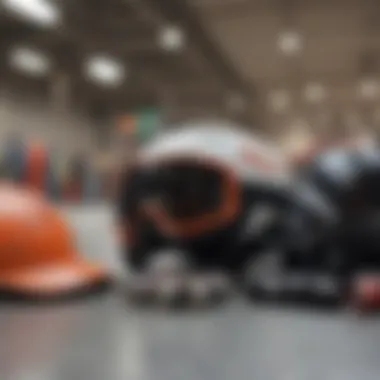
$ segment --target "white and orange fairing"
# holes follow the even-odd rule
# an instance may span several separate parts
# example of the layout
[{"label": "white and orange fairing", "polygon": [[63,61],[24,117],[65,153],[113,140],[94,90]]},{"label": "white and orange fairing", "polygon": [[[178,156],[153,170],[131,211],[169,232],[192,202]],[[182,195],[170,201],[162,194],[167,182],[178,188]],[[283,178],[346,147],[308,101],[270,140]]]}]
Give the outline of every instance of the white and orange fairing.
[{"label": "white and orange fairing", "polygon": [[233,172],[242,181],[272,181],[276,183],[289,180],[291,176],[291,171],[285,156],[281,151],[268,142],[258,136],[242,130],[237,126],[226,123],[189,123],[175,130],[171,130],[161,135],[142,150],[139,157],[140,161],[146,164],[154,163],[164,160],[175,160],[183,158],[193,158],[198,162],[202,161],[206,162],[210,161],[215,162]]},{"label": "white and orange fairing", "polygon": [[223,180],[222,191],[223,199],[218,209],[196,217],[184,219],[173,219],[160,204],[155,203],[145,207],[145,211],[165,235],[174,236],[182,238],[191,238],[217,229],[234,221],[239,217],[242,206],[242,195],[243,187],[253,185],[269,188],[276,187],[288,187],[292,182],[291,170],[284,155],[269,143],[250,133],[240,130],[237,126],[218,123],[191,123],[163,134],[153,141],[141,151],[138,160],[141,165],[152,166],[167,162],[174,163],[185,162],[213,170],[218,172]]}]

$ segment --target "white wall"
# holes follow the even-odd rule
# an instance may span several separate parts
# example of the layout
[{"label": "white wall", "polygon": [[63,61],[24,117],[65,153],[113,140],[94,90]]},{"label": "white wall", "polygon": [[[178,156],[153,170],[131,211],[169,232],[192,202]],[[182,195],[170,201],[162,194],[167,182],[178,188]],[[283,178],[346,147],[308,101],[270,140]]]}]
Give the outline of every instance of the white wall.
[{"label": "white wall", "polygon": [[26,100],[14,99],[8,96],[2,96],[0,99],[0,147],[6,138],[9,132],[15,131],[20,133],[27,138],[36,139],[41,141],[68,154],[82,148],[87,150],[95,147],[95,131],[90,122],[80,117],[61,112],[53,111],[51,107],[45,103],[30,99]]}]

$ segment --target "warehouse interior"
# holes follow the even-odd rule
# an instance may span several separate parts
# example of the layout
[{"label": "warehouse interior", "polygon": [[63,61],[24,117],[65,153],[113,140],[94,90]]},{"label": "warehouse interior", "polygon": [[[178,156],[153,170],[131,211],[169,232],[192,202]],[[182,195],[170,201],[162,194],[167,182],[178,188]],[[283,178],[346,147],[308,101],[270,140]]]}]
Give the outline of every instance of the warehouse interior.
[{"label": "warehouse interior", "polygon": [[[163,131],[171,130],[187,121],[212,119],[231,122],[248,132],[265,137],[292,158],[337,139],[377,138],[380,125],[380,3],[372,0],[33,0],[0,0],[0,178],[24,183],[25,175],[67,218],[85,258],[96,260],[118,276],[125,276],[118,254],[119,243],[115,237],[112,209],[121,162],[134,158],[138,149]],[[378,318],[363,319],[347,314],[251,306],[239,297],[218,310],[173,314],[163,310],[137,311],[118,292],[96,300],[56,305],[0,306],[0,380],[125,380],[230,379],[237,376],[243,379],[274,380],[292,379],[377,380],[380,369]],[[28,155],[36,150],[44,152],[46,162],[28,177]]]},{"label": "warehouse interior", "polygon": [[31,3],[29,12],[10,0],[2,5],[2,86],[4,92],[21,93],[23,98],[29,98],[70,113],[76,113],[86,118],[111,122],[118,115],[143,107],[159,107],[169,122],[194,116],[213,115],[230,117],[257,128],[279,133],[300,124],[307,124],[313,129],[339,124],[349,128],[364,125],[370,127],[378,124],[378,112],[376,108],[377,84],[377,2],[339,1],[328,2],[268,1],[198,1],[187,6],[176,2],[122,1],[64,2],[52,1],[45,7]]}]

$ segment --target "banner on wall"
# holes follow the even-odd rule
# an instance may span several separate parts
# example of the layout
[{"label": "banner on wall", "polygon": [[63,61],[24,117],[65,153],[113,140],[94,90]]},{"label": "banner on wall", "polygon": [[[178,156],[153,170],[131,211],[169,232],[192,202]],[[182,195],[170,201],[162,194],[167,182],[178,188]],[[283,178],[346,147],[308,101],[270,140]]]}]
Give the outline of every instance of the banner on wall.
[{"label": "banner on wall", "polygon": [[154,136],[158,131],[160,127],[160,115],[156,108],[147,108],[142,110],[138,113],[137,122],[137,134],[139,142],[143,143],[149,140],[154,137]]},{"label": "banner on wall", "polygon": [[137,144],[140,144],[145,142],[152,138],[158,131],[160,127],[160,115],[159,111],[155,108],[144,108],[135,113],[127,115],[124,115],[119,118],[117,127],[118,135],[124,139],[128,139],[130,143],[132,141]]}]

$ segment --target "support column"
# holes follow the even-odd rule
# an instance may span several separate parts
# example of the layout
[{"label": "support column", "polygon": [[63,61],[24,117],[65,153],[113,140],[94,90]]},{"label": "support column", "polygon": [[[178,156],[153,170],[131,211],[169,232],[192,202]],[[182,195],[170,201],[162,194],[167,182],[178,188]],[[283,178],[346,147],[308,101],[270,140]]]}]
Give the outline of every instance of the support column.
[{"label": "support column", "polygon": [[176,104],[176,95],[175,91],[173,87],[168,85],[162,86],[157,95],[157,103],[159,108],[162,115],[162,127],[163,129],[167,128],[171,124],[176,121],[176,119],[178,112],[178,107]]},{"label": "support column", "polygon": [[50,96],[51,104],[54,110],[60,112],[69,112],[71,107],[71,81],[68,73],[62,71],[58,71],[53,74],[51,82],[51,89]]},{"label": "support column", "polygon": [[12,127],[9,117],[11,111],[9,102],[10,96],[9,90],[10,86],[9,81],[7,73],[8,69],[7,64],[7,54],[9,45],[6,41],[2,40],[0,42],[0,148],[3,148],[4,141],[8,138],[9,135],[15,132]]}]

